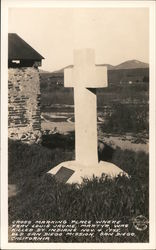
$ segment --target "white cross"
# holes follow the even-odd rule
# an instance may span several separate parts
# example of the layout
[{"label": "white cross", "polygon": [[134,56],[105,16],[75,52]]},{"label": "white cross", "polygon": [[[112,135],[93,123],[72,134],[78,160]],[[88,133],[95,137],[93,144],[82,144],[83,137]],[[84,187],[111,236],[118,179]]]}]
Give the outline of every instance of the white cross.
[{"label": "white cross", "polygon": [[64,71],[64,87],[74,87],[74,93],[75,115],[75,139],[76,161],[84,165],[94,164],[98,164],[97,141],[97,107],[96,88],[100,88],[107,87],[107,68],[103,66],[95,66],[95,57],[93,49],[85,49],[81,50],[74,50],[74,68],[66,68]]}]

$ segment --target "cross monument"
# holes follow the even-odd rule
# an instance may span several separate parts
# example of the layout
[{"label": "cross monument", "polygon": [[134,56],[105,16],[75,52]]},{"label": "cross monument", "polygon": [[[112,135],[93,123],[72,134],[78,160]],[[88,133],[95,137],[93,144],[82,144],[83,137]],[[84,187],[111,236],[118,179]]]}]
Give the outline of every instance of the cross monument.
[{"label": "cross monument", "polygon": [[93,49],[84,49],[80,50],[74,50],[74,64],[73,68],[66,68],[64,71],[64,87],[74,87],[74,96],[75,118],[75,149],[76,157],[75,161],[71,161],[62,163],[57,166],[48,172],[55,175],[58,180],[69,183],[77,182],[80,183],[83,177],[91,177],[94,175],[100,177],[104,173],[112,176],[116,176],[118,174],[123,171],[115,165],[111,163],[101,161],[99,164],[98,159],[98,151],[97,143],[98,139],[97,134],[97,105],[96,88],[103,88],[108,86],[107,79],[107,68],[104,66],[95,66],[95,55]]},{"label": "cross monument", "polygon": [[74,87],[74,94],[75,116],[75,136],[76,142],[75,146],[76,156],[76,161],[85,165],[92,164],[98,164],[97,141],[97,107],[96,88],[102,88],[107,86],[107,68],[102,66],[95,66],[95,57],[93,49],[86,49],[82,50],[74,50],[74,67],[65,69],[64,74],[64,87]]}]

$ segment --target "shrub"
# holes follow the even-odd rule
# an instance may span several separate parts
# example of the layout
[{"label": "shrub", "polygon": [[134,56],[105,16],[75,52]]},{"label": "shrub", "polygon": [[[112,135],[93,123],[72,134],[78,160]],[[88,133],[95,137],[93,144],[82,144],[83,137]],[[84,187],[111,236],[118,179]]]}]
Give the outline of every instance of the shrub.
[{"label": "shrub", "polygon": [[120,133],[127,132],[132,132],[136,133],[145,131],[148,132],[148,125],[149,127],[148,118],[148,106],[146,105],[141,106],[133,105],[129,105],[117,103],[118,104],[113,105],[112,109],[113,111],[112,115],[106,117],[106,122],[103,124],[102,129],[106,132],[116,132]]}]

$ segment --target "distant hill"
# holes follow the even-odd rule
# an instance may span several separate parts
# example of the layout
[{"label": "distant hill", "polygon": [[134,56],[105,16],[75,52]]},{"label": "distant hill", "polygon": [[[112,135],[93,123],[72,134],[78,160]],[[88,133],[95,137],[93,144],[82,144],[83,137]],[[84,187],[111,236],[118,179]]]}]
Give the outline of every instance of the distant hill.
[{"label": "distant hill", "polygon": [[59,70],[55,71],[51,72],[53,73],[64,73],[64,69],[69,68],[73,68],[73,65],[69,65]]},{"label": "distant hill", "polygon": [[[113,70],[124,69],[128,69],[149,68],[149,64],[147,63],[142,62],[137,60],[129,60],[127,61],[126,61],[118,65],[114,66],[110,64],[97,64],[97,66],[106,66],[108,70]],[[64,69],[68,68],[72,68],[73,66],[74,65],[69,65],[59,70],[52,72],[53,73],[63,73],[64,71]]]},{"label": "distant hill", "polygon": [[51,72],[45,70],[39,69],[39,73],[44,74],[50,74]]},{"label": "distant hill", "polygon": [[[117,84],[134,83],[149,82],[149,64],[135,60],[131,60],[124,62],[116,66],[115,66],[108,64],[101,64],[96,66],[106,66],[108,70],[108,80],[109,84]],[[41,80],[42,84],[42,88],[46,88],[47,84],[48,86],[55,85],[63,85],[64,83],[64,69],[67,68],[72,68],[73,66],[74,65],[69,65],[59,70],[53,72],[43,71],[45,70],[40,70]]]},{"label": "distant hill", "polygon": [[127,61],[126,61],[118,65],[113,67],[114,70],[121,69],[132,69],[145,68],[149,68],[149,64],[136,60],[129,60]]},{"label": "distant hill", "polygon": [[106,66],[108,70],[115,70],[122,69],[120,70],[125,69],[136,69],[149,68],[149,64],[147,63],[142,62],[137,60],[129,60],[127,61],[126,61],[120,64],[115,66],[108,64],[99,64],[96,66]]},{"label": "distant hill", "polygon": [[114,66],[109,64],[97,64],[97,66],[106,66],[107,68],[107,70],[113,70],[114,68]]}]

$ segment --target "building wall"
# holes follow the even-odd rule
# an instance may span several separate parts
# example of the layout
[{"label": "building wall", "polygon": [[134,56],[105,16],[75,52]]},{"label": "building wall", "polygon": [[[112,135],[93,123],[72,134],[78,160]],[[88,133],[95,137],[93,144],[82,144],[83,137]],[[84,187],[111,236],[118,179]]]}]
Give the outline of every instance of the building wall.
[{"label": "building wall", "polygon": [[8,89],[9,87],[8,94],[8,132],[9,138],[15,139],[17,140],[21,140],[25,142],[31,143],[40,141],[41,133],[41,127],[40,104],[40,78],[38,68],[29,67],[27,68],[8,68]]}]

